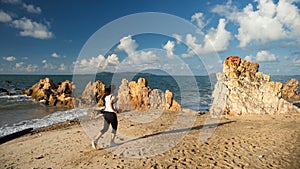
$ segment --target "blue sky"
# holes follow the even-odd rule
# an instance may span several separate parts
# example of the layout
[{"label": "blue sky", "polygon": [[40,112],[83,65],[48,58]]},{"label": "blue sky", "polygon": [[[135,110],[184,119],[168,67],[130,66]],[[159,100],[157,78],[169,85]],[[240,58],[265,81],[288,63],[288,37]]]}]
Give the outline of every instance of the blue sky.
[{"label": "blue sky", "polygon": [[300,65],[300,0],[257,0],[241,1],[233,0],[225,1],[215,0],[211,1],[195,0],[182,1],[178,0],[153,0],[149,1],[141,0],[121,1],[113,0],[86,1],[80,0],[76,1],[66,0],[61,1],[55,0],[48,1],[38,0],[0,0],[0,74],[53,74],[92,73],[104,71],[142,71],[156,69],[164,71],[170,74],[201,75],[222,71],[222,62],[227,56],[236,55],[246,60],[258,62],[260,66],[260,71],[269,74],[299,75]]}]

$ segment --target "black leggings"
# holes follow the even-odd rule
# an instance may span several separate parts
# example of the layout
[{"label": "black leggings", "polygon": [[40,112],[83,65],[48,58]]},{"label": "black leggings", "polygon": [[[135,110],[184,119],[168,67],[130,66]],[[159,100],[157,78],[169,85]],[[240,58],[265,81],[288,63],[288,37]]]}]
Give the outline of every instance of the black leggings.
[{"label": "black leggings", "polygon": [[105,133],[108,129],[110,124],[112,125],[112,133],[116,134],[117,129],[118,125],[117,115],[113,112],[109,112],[105,111],[104,114],[104,125],[102,131],[101,129],[101,133]]}]

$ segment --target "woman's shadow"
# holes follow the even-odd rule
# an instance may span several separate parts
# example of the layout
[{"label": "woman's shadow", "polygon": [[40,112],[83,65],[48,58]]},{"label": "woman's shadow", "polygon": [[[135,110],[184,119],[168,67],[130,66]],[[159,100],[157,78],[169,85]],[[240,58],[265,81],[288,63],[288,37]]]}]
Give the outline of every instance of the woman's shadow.
[{"label": "woman's shadow", "polygon": [[213,128],[227,124],[229,124],[237,121],[228,121],[226,122],[216,123],[210,124],[200,125],[188,128],[179,129],[166,131],[158,132],[151,134],[146,135],[136,138],[119,143],[116,144],[112,146],[104,148],[105,149],[107,149],[113,147],[120,146],[124,144],[136,141],[143,139],[160,135],[167,134],[171,134],[175,133],[186,132],[195,130],[199,130],[205,128]]}]

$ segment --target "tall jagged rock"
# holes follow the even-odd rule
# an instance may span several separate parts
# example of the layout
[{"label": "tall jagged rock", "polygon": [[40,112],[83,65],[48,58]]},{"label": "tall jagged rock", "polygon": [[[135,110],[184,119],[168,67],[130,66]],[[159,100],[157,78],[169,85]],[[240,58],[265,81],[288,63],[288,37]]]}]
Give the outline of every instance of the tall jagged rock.
[{"label": "tall jagged rock", "polygon": [[123,79],[118,91],[118,100],[117,105],[119,106],[117,106],[120,111],[127,111],[134,110],[134,106],[131,104],[131,100],[129,84],[128,80],[124,79]]},{"label": "tall jagged rock", "polygon": [[171,91],[167,90],[166,90],[165,94],[166,106],[166,110],[175,111],[180,111],[181,109],[181,108],[180,104],[173,99],[173,93]]},{"label": "tall jagged rock", "polygon": [[254,62],[249,62],[245,60],[241,60],[238,56],[231,56],[226,58],[224,62],[223,72],[216,74],[218,80],[215,86],[213,93],[214,100],[210,110],[211,115],[216,116],[223,114],[239,115],[253,113],[262,114],[286,113],[291,112],[300,112],[300,110],[295,106],[283,99],[281,96],[282,83],[278,82],[270,82],[270,76],[262,73],[258,71],[259,65]]},{"label": "tall jagged rock", "polygon": [[82,96],[78,99],[77,100],[76,106],[81,107],[94,107],[94,106],[98,107],[103,106],[105,105],[104,101],[105,93],[105,84],[102,82],[98,80],[94,82],[88,82],[86,86],[84,92],[83,90]]},{"label": "tall jagged rock", "polygon": [[133,81],[129,82],[125,79],[123,79],[118,91],[118,106],[116,107],[122,111],[139,110],[160,109],[174,111],[178,111],[182,110],[180,104],[173,99],[173,93],[167,90],[165,94],[161,91],[157,89],[153,89],[153,90],[149,87],[147,85],[147,80],[144,78],[139,78],[137,82]]},{"label": "tall jagged rock", "polygon": [[[74,106],[73,102],[74,100],[72,96],[72,91],[74,86],[73,83],[68,80],[62,82],[57,85],[57,89],[55,90],[53,95],[51,95],[56,97],[56,104],[53,104],[54,105],[58,107],[60,107],[73,108]],[[54,103],[55,101],[53,102]]]},{"label": "tall jagged rock", "polygon": [[129,88],[131,100],[130,98],[130,104],[134,106],[136,110],[146,110],[150,109],[150,103],[149,98],[148,96],[151,90],[151,88],[147,86],[147,82],[145,78],[140,78],[139,77],[138,82],[133,81],[129,82]]}]

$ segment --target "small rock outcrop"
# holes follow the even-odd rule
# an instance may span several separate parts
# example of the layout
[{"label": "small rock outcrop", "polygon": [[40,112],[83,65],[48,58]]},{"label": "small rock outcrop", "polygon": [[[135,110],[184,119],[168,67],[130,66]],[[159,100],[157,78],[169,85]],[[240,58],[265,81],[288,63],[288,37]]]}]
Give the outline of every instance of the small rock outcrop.
[{"label": "small rock outcrop", "polygon": [[59,107],[70,108],[74,108],[72,94],[73,84],[69,81],[67,80],[56,85],[53,82],[50,78],[44,78],[46,79],[42,79],[37,83],[35,84],[30,88],[24,91],[24,94],[30,96],[37,101],[40,101],[45,102],[46,105],[50,105]]},{"label": "small rock outcrop", "polygon": [[95,107],[100,107],[105,105],[104,101],[105,91],[105,84],[102,82],[98,80],[94,82],[89,82],[86,86],[84,92],[83,90],[82,96],[78,99],[76,99],[77,105],[75,106],[82,107],[92,107],[97,106]]},{"label": "small rock outcrop", "polygon": [[139,110],[160,109],[172,111],[179,111],[182,109],[181,108],[180,104],[173,99],[173,93],[168,90],[164,93],[161,91],[157,89],[153,89],[153,90],[148,86],[147,85],[147,80],[144,78],[139,78],[137,82],[133,81],[129,82],[125,79],[122,80],[122,83],[118,91],[118,108],[122,111]]},{"label": "small rock outcrop", "polygon": [[166,107],[165,106],[166,110],[175,111],[180,111],[181,109],[181,108],[180,104],[173,99],[173,93],[171,91],[167,90],[166,91],[165,93]]},{"label": "small rock outcrop", "polygon": [[284,86],[283,85],[282,94],[282,98],[287,99],[285,100],[296,101],[300,101],[300,93],[298,93],[298,88],[299,84],[298,80],[293,78],[286,82]]},{"label": "small rock outcrop", "polygon": [[9,91],[3,88],[0,88],[0,93],[6,93],[7,95],[8,92]]},{"label": "small rock outcrop", "polygon": [[259,114],[268,114],[296,112],[300,112],[300,110],[295,106],[283,99],[281,91],[282,87],[282,83],[278,82],[270,82],[270,76],[262,73],[258,71],[259,65],[254,62],[249,62],[245,60],[241,60],[238,56],[229,56],[224,62],[223,72],[217,73],[217,82],[214,89],[213,94],[214,100],[212,105],[210,109],[210,114],[213,116],[217,116],[221,114],[239,115],[252,113]]}]

